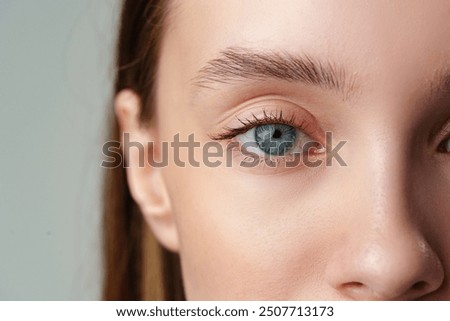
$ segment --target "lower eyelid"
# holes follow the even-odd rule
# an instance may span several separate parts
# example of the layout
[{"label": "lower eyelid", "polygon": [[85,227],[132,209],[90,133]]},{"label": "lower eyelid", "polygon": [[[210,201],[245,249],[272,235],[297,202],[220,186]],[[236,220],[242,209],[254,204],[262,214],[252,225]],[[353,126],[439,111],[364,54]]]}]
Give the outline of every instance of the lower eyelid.
[{"label": "lower eyelid", "polygon": [[[272,175],[284,173],[289,173],[293,171],[304,169],[307,167],[317,168],[319,166],[310,166],[303,158],[299,158],[295,155],[282,156],[264,157],[258,157],[256,165],[246,166],[242,166],[243,163],[251,164],[254,160],[251,156],[243,154],[240,149],[234,149],[232,154],[233,162],[246,171],[252,172],[256,174],[265,174]],[[307,162],[308,160],[312,165],[316,162],[318,158],[308,158]],[[323,161],[319,161],[319,165],[323,163]],[[318,155],[313,157],[319,157]]]}]

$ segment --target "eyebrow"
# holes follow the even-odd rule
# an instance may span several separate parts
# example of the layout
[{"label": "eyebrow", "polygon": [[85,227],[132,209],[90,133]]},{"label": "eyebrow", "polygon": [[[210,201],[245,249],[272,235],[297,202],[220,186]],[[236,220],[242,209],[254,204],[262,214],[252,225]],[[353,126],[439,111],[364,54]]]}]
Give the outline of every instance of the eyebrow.
[{"label": "eyebrow", "polygon": [[193,80],[193,84],[198,87],[213,89],[216,84],[229,84],[247,80],[261,80],[273,79],[291,82],[301,82],[305,84],[314,86],[343,93],[345,98],[354,90],[355,84],[355,79],[349,77],[349,73],[337,63],[333,63],[327,60],[321,60],[306,54],[298,54],[294,55],[283,51],[279,52],[271,51],[255,51],[250,49],[239,47],[230,47],[220,52],[218,57],[207,62],[205,66],[201,68]]}]

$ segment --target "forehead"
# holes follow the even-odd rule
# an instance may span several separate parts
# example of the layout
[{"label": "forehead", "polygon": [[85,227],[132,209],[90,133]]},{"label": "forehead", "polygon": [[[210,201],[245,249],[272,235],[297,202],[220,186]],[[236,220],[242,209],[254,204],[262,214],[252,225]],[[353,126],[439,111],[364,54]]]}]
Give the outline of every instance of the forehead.
[{"label": "forehead", "polygon": [[[445,0],[425,1],[421,0],[375,1],[343,0],[338,1],[330,0],[243,0],[196,0],[173,2],[166,43],[176,50],[183,63],[183,72],[190,77],[209,60],[215,58],[224,48],[238,46],[274,50],[284,50],[291,53],[306,53],[316,56],[320,56],[352,66],[354,72],[379,76],[380,82],[395,81],[394,77],[398,75],[404,79],[424,76],[446,64],[450,57],[450,1]],[[389,75],[379,73],[380,66],[387,70],[393,70]]]}]

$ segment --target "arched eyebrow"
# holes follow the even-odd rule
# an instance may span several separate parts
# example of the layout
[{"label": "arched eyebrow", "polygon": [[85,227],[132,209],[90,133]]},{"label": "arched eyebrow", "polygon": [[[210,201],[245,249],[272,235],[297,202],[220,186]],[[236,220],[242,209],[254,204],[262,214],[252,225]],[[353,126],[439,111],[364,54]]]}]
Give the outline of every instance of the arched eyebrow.
[{"label": "arched eyebrow", "polygon": [[230,84],[240,82],[247,80],[265,80],[270,79],[281,80],[291,82],[301,82],[307,85],[319,87],[323,89],[331,90],[342,93],[346,98],[355,90],[355,81],[354,77],[350,78],[348,72],[337,63],[333,63],[327,60],[323,61],[306,54],[300,54],[294,55],[286,52],[264,51],[238,47],[230,47],[220,52],[218,57],[207,62],[205,66],[198,71],[197,75],[192,81],[195,86],[202,88],[208,88],[213,89],[218,84]]}]

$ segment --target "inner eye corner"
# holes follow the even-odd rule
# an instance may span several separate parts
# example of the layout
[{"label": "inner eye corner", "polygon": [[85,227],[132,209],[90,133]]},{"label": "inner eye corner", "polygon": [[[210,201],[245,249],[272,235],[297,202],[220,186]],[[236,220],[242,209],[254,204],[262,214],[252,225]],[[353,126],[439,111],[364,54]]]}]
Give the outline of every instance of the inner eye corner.
[{"label": "inner eye corner", "polygon": [[450,136],[441,141],[437,147],[437,152],[440,153],[450,153]]}]

